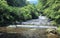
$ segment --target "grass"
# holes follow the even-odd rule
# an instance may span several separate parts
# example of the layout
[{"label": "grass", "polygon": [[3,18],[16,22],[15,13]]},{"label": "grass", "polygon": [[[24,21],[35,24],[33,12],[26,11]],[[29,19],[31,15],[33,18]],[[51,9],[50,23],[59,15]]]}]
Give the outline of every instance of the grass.
[{"label": "grass", "polygon": [[57,30],[60,34],[60,25]]}]

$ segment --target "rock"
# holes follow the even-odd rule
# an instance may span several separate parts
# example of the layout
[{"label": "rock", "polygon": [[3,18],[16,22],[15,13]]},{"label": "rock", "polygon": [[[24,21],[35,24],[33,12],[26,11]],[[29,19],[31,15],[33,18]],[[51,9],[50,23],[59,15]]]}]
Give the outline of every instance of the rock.
[{"label": "rock", "polygon": [[46,33],[47,31],[47,38],[59,38],[59,37],[58,33],[56,29],[47,29]]}]

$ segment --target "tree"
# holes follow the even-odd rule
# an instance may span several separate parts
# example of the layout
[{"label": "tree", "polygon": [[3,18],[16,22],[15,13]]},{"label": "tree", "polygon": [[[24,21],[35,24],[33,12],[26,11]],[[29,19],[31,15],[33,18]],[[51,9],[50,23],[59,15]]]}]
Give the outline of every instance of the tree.
[{"label": "tree", "polygon": [[[20,22],[32,19],[38,17],[38,14],[34,6],[33,5],[29,5],[19,8],[21,7],[18,7],[14,6],[16,7],[8,5],[7,1],[3,0],[0,0],[0,26],[7,26],[14,23],[16,24],[16,22]],[[34,15],[34,16],[33,17],[33,15]]]},{"label": "tree", "polygon": [[[40,10],[43,12],[43,14],[50,18],[50,19],[52,19],[52,21],[54,21],[55,23],[54,25],[56,24],[56,25],[59,25],[59,22],[60,22],[59,18],[60,19],[60,12],[58,12],[60,10],[60,5],[59,4],[60,4],[60,0],[38,0],[40,2],[38,3],[39,6],[38,6],[39,12]],[[39,7],[40,6],[40,7]],[[41,9],[42,9],[42,10]]]},{"label": "tree", "polygon": [[26,0],[6,0],[9,5],[12,6],[21,7],[26,5]]}]

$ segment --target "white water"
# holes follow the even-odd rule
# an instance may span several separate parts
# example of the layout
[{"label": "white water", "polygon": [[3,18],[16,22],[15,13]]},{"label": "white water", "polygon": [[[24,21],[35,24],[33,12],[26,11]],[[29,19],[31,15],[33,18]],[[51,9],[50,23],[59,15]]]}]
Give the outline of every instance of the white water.
[{"label": "white water", "polygon": [[39,16],[39,18],[38,19],[34,19],[24,22],[22,22],[22,25],[50,25],[50,22],[48,22],[48,18],[44,16]]},{"label": "white water", "polygon": [[[7,28],[11,27],[10,28],[16,28],[17,27],[17,30],[18,28],[29,29],[21,32],[21,36],[20,36],[21,38],[24,37],[24,38],[47,38],[47,36],[46,36],[46,29],[51,28],[51,29],[57,29],[57,27],[56,26],[51,26],[51,24],[50,24],[49,19],[46,17],[45,16],[39,16],[39,18],[38,19],[32,19],[32,20],[29,20],[25,22],[22,22],[22,25],[10,25],[10,26],[8,26]],[[17,32],[10,32],[10,33],[17,33]],[[21,29],[20,29],[21,30]],[[20,32],[19,32],[20,33]],[[22,36],[22,37],[21,36]]]},{"label": "white water", "polygon": [[7,27],[9,27],[16,28],[16,27],[17,26],[17,28],[51,28],[56,29],[58,28],[54,26],[41,26],[33,25],[12,25],[14,26],[11,25]]},{"label": "white water", "polygon": [[48,18],[44,16],[39,16],[39,18],[38,19],[34,19],[24,22],[22,22],[22,25],[11,25],[7,27],[11,27],[16,28],[16,27],[21,28],[21,27],[26,28],[55,28],[56,29],[58,27],[52,26],[51,25]]}]

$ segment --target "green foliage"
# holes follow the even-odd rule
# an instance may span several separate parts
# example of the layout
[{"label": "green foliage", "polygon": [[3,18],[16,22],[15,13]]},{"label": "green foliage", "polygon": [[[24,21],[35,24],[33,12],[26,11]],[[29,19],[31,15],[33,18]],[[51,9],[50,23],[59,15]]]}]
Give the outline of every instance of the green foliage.
[{"label": "green foliage", "polygon": [[50,20],[51,18],[53,22],[54,20],[53,25],[57,25],[57,27],[60,23],[60,0],[38,0],[41,1],[37,4],[39,5],[40,4],[41,5],[39,9],[40,9],[41,12],[41,8],[43,13],[43,14],[50,18]]},{"label": "green foliage", "polygon": [[47,1],[45,0],[38,0],[38,3],[36,7],[38,12],[41,13],[43,11],[44,7],[44,5],[45,5]]},{"label": "green foliage", "polygon": [[22,14],[22,18],[26,20],[31,19],[33,19],[38,18],[38,14],[36,10],[33,5],[29,5],[24,7],[23,6],[20,10],[22,11],[20,11],[23,15]]},{"label": "green foliage", "polygon": [[58,27],[57,30],[60,34],[60,27]]},{"label": "green foliage", "polygon": [[6,0],[9,5],[12,6],[21,7],[26,5],[26,0]]},{"label": "green foliage", "polygon": [[29,20],[34,18],[38,18],[38,14],[34,5],[29,5],[19,8],[21,7],[13,7],[9,5],[8,5],[7,1],[3,0],[0,0],[0,26],[4,26],[12,24],[16,22],[16,21],[19,22]]},{"label": "green foliage", "polygon": [[35,6],[33,5],[28,5],[28,11],[29,9],[31,13],[29,14],[31,14],[33,19],[38,18],[39,15],[37,11]]},{"label": "green foliage", "polygon": [[22,20],[27,20],[32,19],[32,16],[30,15],[30,11],[24,7],[20,9],[21,11],[20,10]]}]

